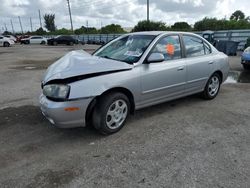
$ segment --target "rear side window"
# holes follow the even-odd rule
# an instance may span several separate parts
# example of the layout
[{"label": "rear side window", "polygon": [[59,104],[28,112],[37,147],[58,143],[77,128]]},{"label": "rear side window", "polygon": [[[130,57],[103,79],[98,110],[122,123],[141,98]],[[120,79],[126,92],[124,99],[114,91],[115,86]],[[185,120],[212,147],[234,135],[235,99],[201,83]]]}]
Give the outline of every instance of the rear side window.
[{"label": "rear side window", "polygon": [[[195,57],[204,55],[211,52],[208,51],[211,51],[209,47],[210,46],[208,46],[206,47],[203,42],[204,41],[196,37],[192,36],[185,36],[184,34],[183,38],[184,44],[186,51],[186,56],[189,57]],[[206,49],[207,47],[208,47],[208,49]]]},{"label": "rear side window", "polygon": [[167,36],[159,40],[155,47],[153,49],[152,53],[162,53],[164,55],[165,61],[168,60],[176,59],[180,59],[181,57],[181,50],[179,36],[175,35],[171,36]]}]

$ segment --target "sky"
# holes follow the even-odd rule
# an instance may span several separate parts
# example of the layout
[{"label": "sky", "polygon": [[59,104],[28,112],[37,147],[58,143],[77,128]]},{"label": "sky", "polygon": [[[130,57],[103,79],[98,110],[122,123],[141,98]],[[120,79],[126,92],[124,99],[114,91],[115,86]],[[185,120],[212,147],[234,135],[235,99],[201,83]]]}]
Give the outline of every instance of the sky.
[{"label": "sky", "polygon": [[[89,27],[95,27],[99,28],[112,23],[122,25],[122,27],[133,27],[138,21],[146,19],[147,13],[147,0],[69,0],[70,2],[74,29],[88,24]],[[232,13],[236,10],[242,10],[248,17],[248,8],[249,0],[149,0],[150,4],[150,20],[165,22],[168,26],[178,21],[185,21],[192,24],[205,17],[229,18]],[[51,13],[55,14],[55,23],[58,28],[70,28],[70,23],[67,0],[0,0],[0,31],[5,30],[5,25],[9,31],[12,31],[11,22],[13,23],[14,31],[21,31],[21,29],[18,18],[19,15],[24,31],[31,31],[30,17],[32,24],[32,29],[36,31],[40,26],[38,10],[40,9],[42,16],[46,13]],[[44,25],[43,17],[42,19],[42,24]]]}]

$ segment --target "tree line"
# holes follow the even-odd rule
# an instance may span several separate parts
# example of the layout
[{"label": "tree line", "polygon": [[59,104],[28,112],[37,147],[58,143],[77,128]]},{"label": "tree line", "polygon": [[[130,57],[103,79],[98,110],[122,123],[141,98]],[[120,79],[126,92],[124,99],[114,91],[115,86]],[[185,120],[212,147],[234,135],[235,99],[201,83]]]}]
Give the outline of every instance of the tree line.
[{"label": "tree line", "polygon": [[[150,31],[154,30],[165,31],[197,31],[214,30],[212,31],[220,30],[243,29],[250,29],[250,16],[246,17],[244,13],[240,9],[231,14],[229,19],[223,18],[225,19],[210,18],[206,17],[201,20],[197,21],[193,26],[186,22],[177,22],[170,26],[163,22],[148,21],[146,20],[140,21],[136,24],[132,30],[132,32],[143,31]],[[126,33],[122,26],[117,24],[113,24],[107,25],[99,29],[92,27],[81,26],[81,27],[76,29],[72,32],[71,30],[65,28],[57,29],[55,22],[55,14],[46,14],[43,16],[44,20],[44,26],[46,30],[42,28],[37,29],[35,32],[28,32],[25,34],[34,35],[58,35],[62,34],[66,35],[75,34],[79,35],[84,34],[103,34],[122,33]]]}]

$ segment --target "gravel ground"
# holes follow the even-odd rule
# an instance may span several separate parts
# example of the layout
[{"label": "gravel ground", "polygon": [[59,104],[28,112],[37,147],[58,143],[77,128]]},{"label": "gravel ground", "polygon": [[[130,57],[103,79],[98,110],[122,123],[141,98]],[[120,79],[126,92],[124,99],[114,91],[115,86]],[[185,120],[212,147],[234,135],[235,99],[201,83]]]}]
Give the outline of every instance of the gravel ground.
[{"label": "gravel ground", "polygon": [[0,48],[0,129],[0,183],[1,187],[85,187],[220,187],[250,187],[250,99],[249,72],[242,70],[239,57],[230,57],[230,63],[232,72],[228,81],[223,85],[217,98],[211,101],[204,101],[195,95],[137,111],[135,115],[130,117],[125,127],[119,133],[109,136],[101,136],[94,130],[90,128],[64,129],[59,129],[50,125],[41,114],[38,105],[38,97],[40,92],[40,81],[46,67],[67,52],[76,49],[85,49],[91,53],[97,46],[60,46],[54,47],[34,45],[16,45],[9,48]]}]

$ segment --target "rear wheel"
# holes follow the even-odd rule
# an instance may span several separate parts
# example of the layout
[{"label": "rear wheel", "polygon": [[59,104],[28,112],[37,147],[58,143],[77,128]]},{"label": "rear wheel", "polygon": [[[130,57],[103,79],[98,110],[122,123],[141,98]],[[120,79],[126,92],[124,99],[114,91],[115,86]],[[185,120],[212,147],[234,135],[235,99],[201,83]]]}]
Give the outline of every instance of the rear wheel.
[{"label": "rear wheel", "polygon": [[243,68],[246,70],[250,70],[250,65],[243,64]]},{"label": "rear wheel", "polygon": [[10,45],[10,43],[6,42],[4,42],[3,46],[5,47],[9,47]]},{"label": "rear wheel", "polygon": [[217,95],[220,89],[221,81],[222,79],[218,73],[214,73],[209,79],[203,92],[202,93],[203,98],[209,100],[214,99]]},{"label": "rear wheel", "polygon": [[123,127],[128,116],[130,111],[130,104],[129,100],[125,94],[121,93],[112,93],[105,95],[99,99],[97,103],[93,112],[92,119],[93,124],[96,129],[101,133],[107,135],[107,134],[111,134],[117,132]]}]

